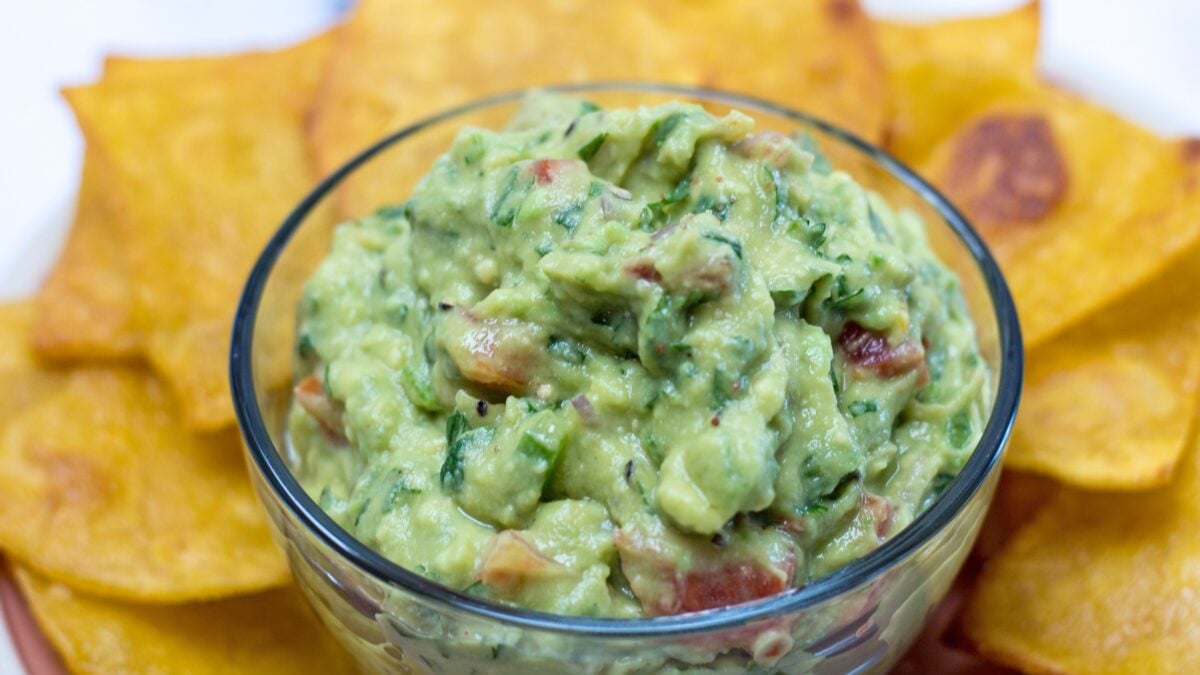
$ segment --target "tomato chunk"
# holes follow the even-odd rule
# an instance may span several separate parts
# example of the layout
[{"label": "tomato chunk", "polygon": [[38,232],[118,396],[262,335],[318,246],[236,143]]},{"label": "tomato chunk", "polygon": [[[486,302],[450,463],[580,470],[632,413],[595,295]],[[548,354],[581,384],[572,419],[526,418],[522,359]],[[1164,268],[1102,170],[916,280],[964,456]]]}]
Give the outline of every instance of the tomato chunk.
[{"label": "tomato chunk", "polygon": [[584,164],[579,160],[557,159],[539,159],[532,162],[530,166],[530,170],[537,185],[548,185],[553,183],[557,175],[566,170],[570,170],[574,166]]},{"label": "tomato chunk", "polygon": [[918,381],[923,382],[927,380],[927,374],[925,362],[925,351],[921,344],[908,340],[894,346],[889,344],[886,335],[880,332],[865,328],[851,320],[844,327],[837,339],[837,345],[847,361],[855,367],[871,371],[882,377],[895,377],[919,370]]},{"label": "tomato chunk", "polygon": [[631,532],[617,531],[614,540],[621,557],[622,568],[634,594],[650,615],[669,615],[734,605],[774,595],[791,587],[795,571],[796,561],[794,551],[790,550],[774,559],[757,559],[743,554],[731,553],[716,546],[691,547],[692,566],[686,571],[678,569],[678,554]]},{"label": "tomato chunk", "polygon": [[864,491],[862,495],[862,502],[864,509],[872,515],[876,534],[881,541],[890,533],[894,515],[894,508],[891,502],[880,496]]},{"label": "tomato chunk", "polygon": [[342,442],[346,441],[343,430],[341,405],[326,395],[324,385],[320,377],[315,374],[311,374],[299,382],[294,389],[294,396],[301,408],[316,420],[323,430],[330,438]]},{"label": "tomato chunk", "polygon": [[780,568],[755,561],[728,562],[721,566],[676,576],[676,583],[680,605],[678,611],[685,612],[697,611],[742,603],[776,594],[790,587],[789,573]]},{"label": "tomato chunk", "polygon": [[498,534],[489,553],[481,565],[477,575],[480,580],[501,592],[510,593],[516,591],[528,581],[562,574],[566,570],[560,564],[545,556],[517,532],[512,530],[505,530]]},{"label": "tomato chunk", "polygon": [[523,395],[529,393],[541,356],[541,347],[546,343],[536,326],[514,320],[481,319],[468,310],[455,309],[446,319],[439,331],[439,339],[451,360],[463,378],[500,393]]}]

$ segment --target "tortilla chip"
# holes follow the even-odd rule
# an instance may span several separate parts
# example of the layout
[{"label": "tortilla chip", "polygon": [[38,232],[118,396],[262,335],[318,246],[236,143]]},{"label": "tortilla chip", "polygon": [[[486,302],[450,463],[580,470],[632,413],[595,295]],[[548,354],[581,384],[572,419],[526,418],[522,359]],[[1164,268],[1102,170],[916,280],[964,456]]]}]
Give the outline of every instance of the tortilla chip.
[{"label": "tortilla chip", "polygon": [[889,109],[885,146],[902,160],[915,164],[925,159],[937,142],[949,134],[974,112],[999,97],[1019,91],[1024,83],[1035,77],[1040,12],[1035,2],[1003,14],[920,24],[909,24],[881,21],[875,23],[890,92]]},{"label": "tortilla chip", "polygon": [[141,81],[107,82],[66,91],[90,145],[112,165],[107,178],[121,210],[118,226],[134,293],[134,315],[145,336],[145,354],[180,398],[188,427],[209,430],[225,427],[234,421],[227,380],[227,349],[234,308],[248,272],[266,240],[314,182],[304,137],[305,117],[327,54],[328,40],[321,38],[281,52],[232,57],[219,69],[203,58],[195,77],[175,77],[163,82]]},{"label": "tortilla chip", "polygon": [[[1200,285],[1200,250],[1194,249],[1169,270],[1030,354],[1025,391],[1006,465],[1038,472],[1080,487],[1094,489],[1142,489],[1167,483],[1185,446],[1200,381]],[[1200,199],[1171,212],[1169,222],[1191,219],[1200,222]]]},{"label": "tortilla chip", "polygon": [[1178,476],[1168,488],[1134,494],[1089,493],[1063,489],[985,570],[965,617],[966,632],[985,655],[1030,672],[1080,672],[1179,673],[1200,672],[1200,565],[1200,536],[1200,453],[1194,437]]},{"label": "tortilla chip", "polygon": [[[0,303],[0,377],[7,383],[5,387],[0,387],[0,428],[30,405],[57,389],[62,383],[62,373],[52,370],[39,370],[38,360],[30,342],[30,334],[34,319],[34,304],[28,301]],[[35,371],[38,376],[30,377]]]},{"label": "tortilla chip", "polygon": [[973,555],[985,560],[999,553],[1010,538],[1033,518],[1053,497],[1059,490],[1059,484],[1052,480],[1036,474],[1013,470],[1005,467],[994,497],[973,550]]},{"label": "tortilla chip", "polygon": [[921,23],[906,23],[882,20],[875,21],[878,42],[888,71],[924,61],[985,64],[1014,72],[1031,73],[1035,71],[1040,23],[1039,8],[1036,2],[1029,3],[1000,14]]},{"label": "tortilla chip", "polygon": [[23,301],[0,303],[0,373],[16,369],[29,369],[37,363],[29,342],[30,327],[33,322],[34,308],[31,302]]},{"label": "tortilla chip", "polygon": [[1036,346],[1157,274],[1200,238],[1200,219],[1188,204],[1196,199],[1191,168],[1179,143],[1164,140],[1072,95],[1039,86],[1027,88],[1021,95],[993,103],[941,144],[922,168],[964,212],[981,233],[1002,267],[1017,304],[1027,347]]},{"label": "tortilla chip", "polygon": [[[133,296],[118,227],[114,220],[120,215],[106,176],[111,171],[96,151],[85,152],[83,173],[73,229],[63,252],[39,294],[34,339],[40,355],[55,359],[107,358],[134,356],[141,350],[140,335],[133,319]],[[106,59],[103,80],[104,86],[135,83],[148,85],[169,84],[172,80],[214,76],[244,63],[250,54],[173,59],[151,59],[111,56]],[[293,58],[298,66],[303,64],[308,49],[327,49],[332,37],[326,33],[313,39],[317,44],[273,58]],[[260,53],[253,56],[260,60],[272,57]]]},{"label": "tortilla chip", "polygon": [[[133,600],[174,601],[210,598],[282,585],[289,579],[286,564],[271,538],[266,520],[247,477],[238,437],[233,430],[201,437],[183,430],[169,392],[151,375],[136,368],[73,369],[62,387],[16,415],[1,429],[0,445],[0,546],[14,557],[48,575],[91,593]],[[44,374],[27,371],[24,376],[36,381]]]},{"label": "tortilla chip", "polygon": [[140,336],[133,320],[133,300],[122,243],[118,237],[115,220],[116,214],[104,162],[92,152],[86,152],[74,223],[63,252],[37,297],[37,316],[33,332],[33,340],[39,353],[49,358],[124,357],[136,354],[140,346]]},{"label": "tortilla chip", "polygon": [[[598,6],[585,0],[524,0],[519,3],[481,3],[472,1],[362,0],[340,32],[325,90],[315,113],[314,138],[321,169],[327,173],[379,138],[421,117],[488,94],[534,85],[626,78],[704,85],[757,95],[818,114],[869,139],[878,139],[882,130],[885,95],[883,77],[869,23],[855,0],[815,0],[803,2],[708,0],[704,2],[617,0]],[[395,181],[396,171],[379,170],[373,180],[348,183],[341,203],[347,214],[358,215],[406,197]],[[396,161],[397,152],[381,161]]]},{"label": "tortilla chip", "polygon": [[356,673],[349,659],[319,622],[296,589],[290,587],[254,595],[204,603],[169,606],[148,606],[91,597],[19,567],[14,574],[41,628],[73,672],[86,674],[133,673],[272,673]]}]

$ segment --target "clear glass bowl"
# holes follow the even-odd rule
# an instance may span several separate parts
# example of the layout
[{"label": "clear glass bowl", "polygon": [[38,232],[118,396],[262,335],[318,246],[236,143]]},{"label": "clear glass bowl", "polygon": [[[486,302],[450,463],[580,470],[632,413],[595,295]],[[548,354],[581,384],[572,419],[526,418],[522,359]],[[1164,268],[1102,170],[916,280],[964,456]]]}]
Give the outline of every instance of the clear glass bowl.
[{"label": "clear glass bowl", "polygon": [[342,218],[368,214],[381,205],[401,202],[462,125],[499,128],[519,104],[521,92],[491,97],[444,112],[385,137],[326,179],[296,208],[264,250],[247,283],[236,317],[230,362],[233,397],[248,450],[251,475],[300,586],[326,624],[368,672],[642,673],[687,670],[730,672],[872,672],[888,670],[906,650],[948,588],[975,539],[999,476],[999,465],[1019,401],[1023,358],[1019,326],[1011,298],[995,261],[963,217],[926,182],[884,152],[830,124],[765,101],[707,89],[627,82],[551,87],[590,99],[605,107],[650,105],[677,99],[696,101],[718,115],[736,107],[757,119],[757,129],[808,133],[835,165],[898,206],[913,209],[925,219],[936,251],[959,274],[985,358],[992,368],[993,408],[975,453],[937,501],[912,524],[870,554],[806,586],[751,603],[676,616],[638,619],[603,619],[553,615],[496,604],[454,591],[393,564],[346,533],[306,494],[289,469],[285,416],[290,397],[296,308],[304,280],[326,254],[332,225]]}]

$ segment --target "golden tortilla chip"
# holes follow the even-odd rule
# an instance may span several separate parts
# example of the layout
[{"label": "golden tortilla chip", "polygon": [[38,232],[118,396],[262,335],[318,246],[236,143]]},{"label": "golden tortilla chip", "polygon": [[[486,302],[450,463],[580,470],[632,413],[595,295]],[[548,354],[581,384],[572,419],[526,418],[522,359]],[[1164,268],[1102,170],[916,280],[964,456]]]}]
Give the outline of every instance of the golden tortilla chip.
[{"label": "golden tortilla chip", "polygon": [[[1025,391],[1006,465],[1038,472],[1081,487],[1095,489],[1140,489],[1168,483],[1177,461],[1185,449],[1200,377],[1200,252],[1194,249],[1166,272],[1033,352],[1029,358]],[[1200,221],[1200,198],[1171,211],[1167,222]]]},{"label": "golden tortilla chip", "polygon": [[227,353],[233,313],[248,272],[266,240],[314,182],[304,136],[305,119],[328,51],[328,39],[320,38],[281,52],[234,57],[217,69],[205,58],[197,76],[154,81],[106,82],[65,92],[91,145],[110,163],[109,183],[122,211],[118,224],[133,289],[135,322],[143,329],[145,354],[183,403],[184,419],[190,428],[210,430],[224,427],[234,421],[227,380]]},{"label": "golden tortilla chip", "polygon": [[1174,482],[1165,489],[1134,494],[1088,493],[1063,489],[986,569],[965,616],[966,632],[986,656],[1031,672],[1200,673],[1200,536],[1200,455],[1195,438]]},{"label": "golden tortilla chip", "polygon": [[882,21],[875,23],[889,87],[889,118],[885,135],[887,148],[902,160],[915,164],[925,159],[937,142],[949,134],[974,112],[996,98],[1019,91],[1035,74],[1040,12],[1035,2],[1009,12],[993,16],[961,19],[922,24],[904,24]]},{"label": "golden tortilla chip", "polygon": [[921,23],[909,23],[881,20],[875,22],[879,45],[888,71],[925,61],[984,64],[1018,73],[1032,73],[1035,68],[1040,24],[1039,9],[1037,2],[1029,2],[1024,5],[1000,14]]},{"label": "golden tortilla chip", "polygon": [[34,308],[32,303],[24,301],[0,303],[0,373],[16,369],[27,369],[35,366],[36,361],[29,342],[30,328],[33,322]]},{"label": "golden tortilla chip", "polygon": [[103,160],[90,151],[85,154],[83,172],[71,234],[59,259],[37,297],[37,316],[33,331],[33,340],[39,353],[50,358],[121,357],[137,354],[141,339],[133,320],[133,300],[122,243],[117,233],[115,210]]},{"label": "golden tortilla chip", "polygon": [[63,384],[64,372],[41,367],[31,344],[31,331],[35,318],[34,304],[28,300],[8,303],[0,303],[0,376],[7,385],[0,388],[0,429],[29,406],[55,391]]},{"label": "golden tortilla chip", "polygon": [[[125,357],[137,354],[140,349],[140,335],[133,319],[133,296],[117,223],[118,211],[107,176],[110,170],[96,151],[85,152],[83,172],[73,228],[63,252],[39,294],[34,340],[40,355],[58,359]],[[134,83],[151,85],[168,84],[173,80],[212,76],[244,64],[251,55],[241,55],[170,59],[146,59],[115,56],[106,58],[103,86]],[[254,54],[256,60],[293,58],[296,66],[302,66],[309,49],[328,49],[329,34],[312,39],[318,44],[289,52],[284,55]]]},{"label": "golden tortilla chip", "polygon": [[92,593],[132,600],[175,601],[210,598],[282,585],[289,579],[286,564],[271,538],[266,519],[249,482],[235,431],[205,436],[189,433],[181,426],[170,393],[151,375],[138,369],[113,367],[71,370],[61,388],[12,417],[0,435],[0,548],[41,572]]},{"label": "golden tortilla chip", "polygon": [[[482,3],[469,0],[362,0],[340,30],[325,89],[315,112],[314,139],[321,168],[327,173],[377,139],[421,117],[488,94],[535,85],[615,79],[638,79],[710,86],[752,94],[812,112],[874,140],[882,130],[885,95],[883,77],[869,22],[855,0],[817,0],[783,3],[766,0],[661,1],[615,0],[600,7],[585,0],[524,0],[518,3]],[[386,202],[401,200],[393,171],[380,170],[374,180],[347,184],[341,203],[348,214],[364,214]]]},{"label": "golden tortilla chip", "polygon": [[973,554],[984,560],[989,559],[1001,551],[1008,540],[1023,526],[1028,523],[1059,490],[1059,485],[1055,481],[1036,474],[1013,470],[1005,467],[994,497],[973,550]]},{"label": "golden tortilla chip", "polygon": [[1154,276],[1200,238],[1200,219],[1188,204],[1196,199],[1190,165],[1180,143],[1163,140],[1083,100],[1045,87],[1031,87],[1021,95],[993,103],[942,143],[922,168],[966,214],[985,239],[1002,267],[1017,304],[1026,345],[1032,348]]},{"label": "golden tortilla chip", "polygon": [[304,673],[356,673],[348,657],[318,621],[297,590],[289,587],[259,594],[211,602],[170,606],[148,606],[91,597],[24,569],[17,569],[15,576],[40,626],[72,672],[84,674],[135,673],[244,673],[258,675]]},{"label": "golden tortilla chip", "polygon": [[31,343],[31,330],[35,317],[34,304],[28,301],[0,303],[0,376],[7,385],[0,388],[0,429],[23,410],[62,385],[62,372],[41,368]]}]

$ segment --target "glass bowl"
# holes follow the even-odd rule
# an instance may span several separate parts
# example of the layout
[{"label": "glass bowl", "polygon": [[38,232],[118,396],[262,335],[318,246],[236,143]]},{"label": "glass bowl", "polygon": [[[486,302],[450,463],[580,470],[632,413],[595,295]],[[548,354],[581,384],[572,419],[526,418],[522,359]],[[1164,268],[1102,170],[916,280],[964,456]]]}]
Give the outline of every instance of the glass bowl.
[{"label": "glass bowl", "polygon": [[934,249],[959,275],[985,358],[991,367],[992,409],[980,441],[962,471],[919,518],[873,552],[808,585],[750,603],[675,616],[633,619],[608,619],[555,615],[500,605],[452,590],[398,566],[359,542],[331,520],[305,492],[290,470],[285,418],[291,392],[295,323],[302,283],[326,254],[333,223],[404,199],[462,125],[498,128],[519,105],[522,91],[495,96],[457,107],[402,129],[371,146],[318,185],[291,214],[264,250],[249,278],[235,317],[230,363],[233,398],[246,444],[252,478],[299,584],[322,619],[368,672],[644,673],[689,670],[725,672],[870,672],[888,670],[903,654],[947,590],[974,541],[998,479],[1000,462],[1020,398],[1023,358],[1019,326],[1010,294],[995,261],[965,219],[931,186],[885,152],[828,123],[766,101],[708,89],[633,82],[612,82],[547,88],[585,97],[607,107],[650,105],[677,99],[696,101],[718,115],[736,107],[756,119],[757,129],[807,133],[835,165],[900,207],[912,209],[925,219]]}]

